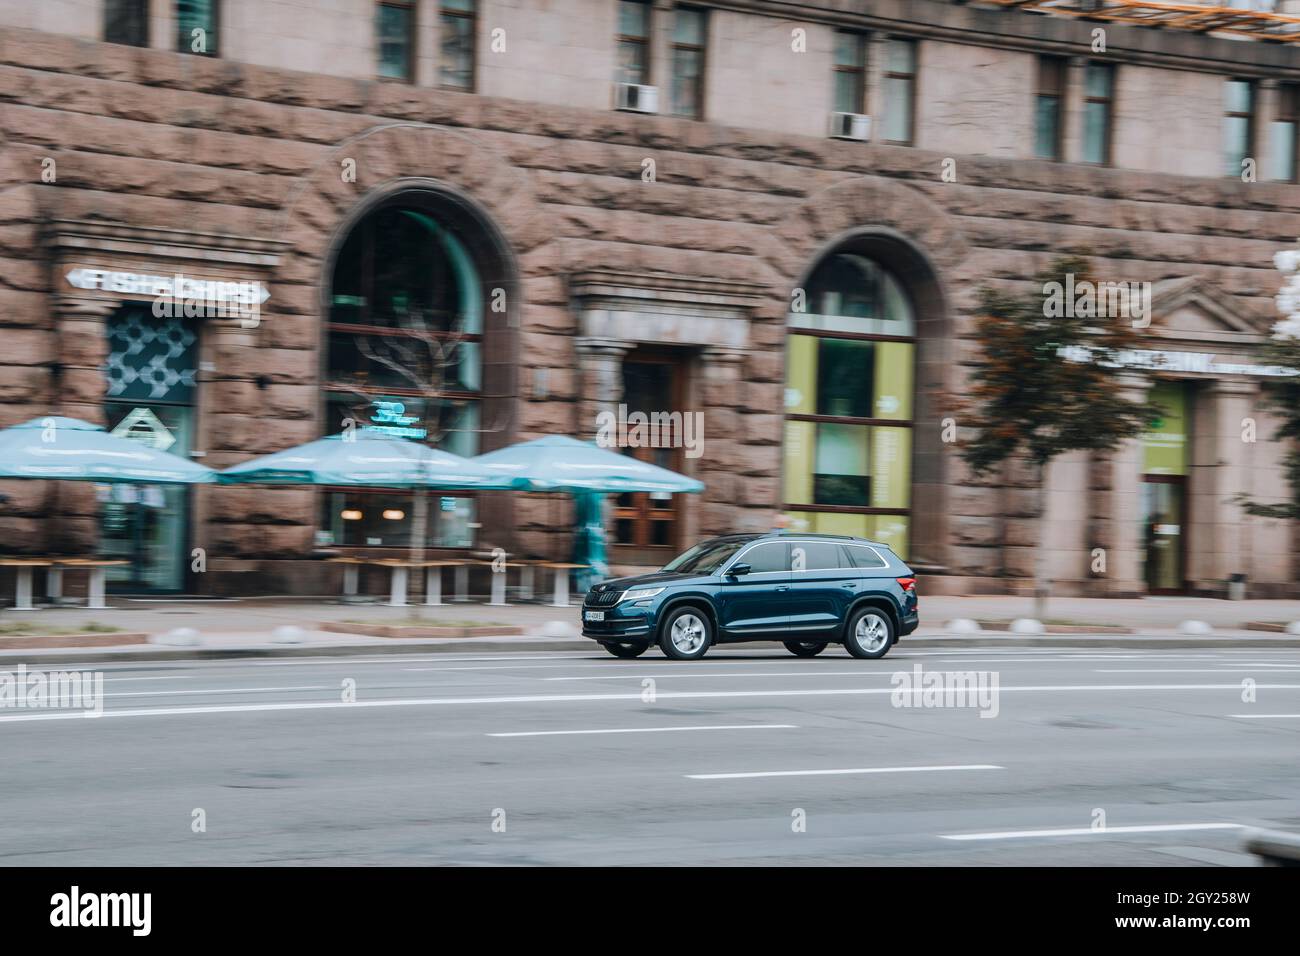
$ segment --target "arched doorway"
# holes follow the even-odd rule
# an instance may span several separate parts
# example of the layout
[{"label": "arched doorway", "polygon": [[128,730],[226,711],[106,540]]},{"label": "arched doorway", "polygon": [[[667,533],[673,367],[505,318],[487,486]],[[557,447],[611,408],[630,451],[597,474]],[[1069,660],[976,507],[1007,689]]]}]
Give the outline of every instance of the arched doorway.
[{"label": "arched doorway", "polygon": [[[468,458],[509,442],[512,434],[515,363],[512,316],[517,297],[512,258],[497,230],[468,200],[438,187],[397,189],[368,203],[339,234],[328,262],[324,292],[324,339],[322,351],[322,434],[336,434],[353,428],[417,440]],[[317,543],[330,546],[371,549],[408,548],[416,535],[410,493],[393,490],[326,488]],[[423,539],[432,547],[463,548],[480,545],[478,529],[489,521],[501,527],[503,504],[468,492],[435,497]]]},{"label": "arched doorway", "polygon": [[860,536],[887,543],[901,556],[933,565],[941,554],[939,526],[932,511],[938,503],[927,493],[925,510],[915,510],[920,482],[942,489],[934,397],[918,385],[942,365],[944,301],[928,259],[911,243],[891,230],[865,229],[838,238],[817,256],[801,283],[788,316],[783,467],[783,504],[792,529]]}]

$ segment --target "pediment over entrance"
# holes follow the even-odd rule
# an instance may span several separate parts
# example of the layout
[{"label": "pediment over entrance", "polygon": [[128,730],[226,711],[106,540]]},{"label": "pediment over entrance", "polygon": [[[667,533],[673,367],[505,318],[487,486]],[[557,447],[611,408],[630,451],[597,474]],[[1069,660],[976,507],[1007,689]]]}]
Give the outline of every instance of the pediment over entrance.
[{"label": "pediment over entrance", "polygon": [[1197,275],[1164,280],[1153,284],[1151,294],[1151,324],[1148,333],[1161,339],[1202,343],[1220,343],[1226,345],[1252,345],[1268,337],[1270,326],[1211,281]]}]

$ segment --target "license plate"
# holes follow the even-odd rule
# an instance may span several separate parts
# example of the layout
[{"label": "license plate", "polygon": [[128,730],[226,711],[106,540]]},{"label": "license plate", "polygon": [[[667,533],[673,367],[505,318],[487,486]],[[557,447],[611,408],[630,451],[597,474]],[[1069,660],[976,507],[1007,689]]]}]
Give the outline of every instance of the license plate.
[{"label": "license plate", "polygon": [[605,617],[605,612],[601,611],[586,611],[584,614],[584,620],[592,622],[597,622],[604,621]]}]

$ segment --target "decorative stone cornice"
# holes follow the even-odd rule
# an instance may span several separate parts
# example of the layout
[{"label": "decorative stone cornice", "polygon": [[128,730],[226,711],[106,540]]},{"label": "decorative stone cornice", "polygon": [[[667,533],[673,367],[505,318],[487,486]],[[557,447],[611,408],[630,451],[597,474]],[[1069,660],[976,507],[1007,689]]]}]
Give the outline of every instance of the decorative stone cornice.
[{"label": "decorative stone cornice", "polygon": [[759,285],[742,281],[667,274],[596,270],[570,275],[569,287],[581,334],[592,340],[610,340],[630,345],[638,343],[706,347],[743,348],[748,344],[750,315],[764,301],[764,289]]},{"label": "decorative stone cornice", "polygon": [[263,273],[273,270],[291,244],[285,241],[249,236],[198,232],[114,222],[78,220],[54,220],[47,225],[48,242],[59,260],[136,261],[154,263],[160,268],[193,269],[196,262],[222,271],[235,270]]}]

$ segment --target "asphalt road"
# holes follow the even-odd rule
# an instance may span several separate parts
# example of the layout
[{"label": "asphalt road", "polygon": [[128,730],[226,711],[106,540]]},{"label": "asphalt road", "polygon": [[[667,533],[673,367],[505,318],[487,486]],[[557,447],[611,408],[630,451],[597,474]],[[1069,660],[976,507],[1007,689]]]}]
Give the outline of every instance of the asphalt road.
[{"label": "asphalt road", "polygon": [[[883,661],[855,661],[835,647],[813,661],[796,659],[781,649],[715,651],[702,663],[673,663],[654,652],[634,662],[594,652],[134,664],[104,667],[104,715],[94,720],[60,711],[0,708],[0,863],[12,865],[415,864],[1253,865],[1240,843],[1245,825],[1300,830],[1300,654],[1294,651],[906,650],[906,641]],[[976,670],[998,675],[997,715],[984,718],[979,707],[895,707],[893,674]],[[342,700],[348,681],[355,681],[355,703]],[[1251,680],[1256,700],[1242,701]]]}]

